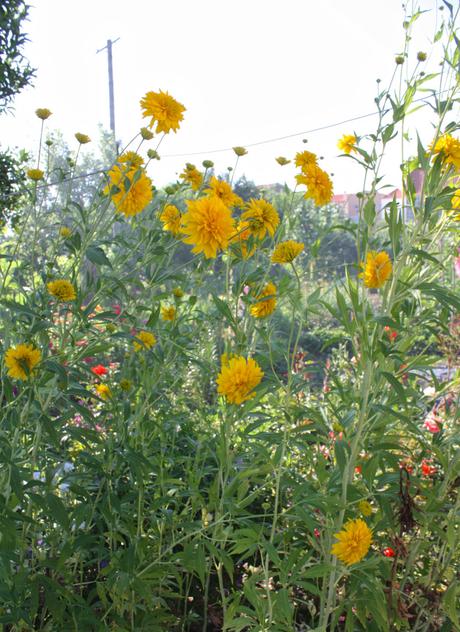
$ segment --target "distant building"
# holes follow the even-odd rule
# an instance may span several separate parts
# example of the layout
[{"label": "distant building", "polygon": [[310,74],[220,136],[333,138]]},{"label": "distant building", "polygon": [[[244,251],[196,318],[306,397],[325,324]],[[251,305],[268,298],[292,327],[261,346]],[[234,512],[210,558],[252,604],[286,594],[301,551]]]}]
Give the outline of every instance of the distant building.
[{"label": "distant building", "polygon": [[[356,193],[349,194],[343,193],[332,196],[332,202],[341,207],[346,217],[354,221],[358,221],[359,215],[359,205],[360,201]],[[402,198],[402,191],[397,188],[389,192],[381,193],[376,193],[374,200],[377,214],[382,212],[385,207],[394,200],[400,205]],[[424,171],[421,169],[417,169],[412,172],[410,177],[415,187],[416,197],[419,201],[424,179]],[[412,209],[406,207],[406,219],[412,219]]]}]

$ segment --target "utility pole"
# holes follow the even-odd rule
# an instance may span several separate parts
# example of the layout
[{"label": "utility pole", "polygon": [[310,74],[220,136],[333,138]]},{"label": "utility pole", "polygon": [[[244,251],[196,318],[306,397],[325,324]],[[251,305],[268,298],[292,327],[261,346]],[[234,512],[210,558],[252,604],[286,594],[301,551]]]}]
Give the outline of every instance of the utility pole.
[{"label": "utility pole", "polygon": [[117,42],[121,38],[117,38],[117,39],[113,41],[108,38],[106,46],[96,52],[98,53],[106,49],[107,49],[108,59],[108,72],[109,94],[110,125],[110,128],[113,134],[116,143],[115,126],[115,120],[114,97],[113,72],[112,49],[112,45]]}]

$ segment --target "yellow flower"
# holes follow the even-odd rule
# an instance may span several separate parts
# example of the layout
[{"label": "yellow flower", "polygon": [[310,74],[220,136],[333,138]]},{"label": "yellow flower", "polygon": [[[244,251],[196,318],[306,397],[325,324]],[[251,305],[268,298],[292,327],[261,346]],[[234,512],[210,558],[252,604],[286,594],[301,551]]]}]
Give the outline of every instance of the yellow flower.
[{"label": "yellow flower", "polygon": [[280,220],[278,213],[272,204],[262,199],[251,199],[246,205],[246,210],[242,213],[241,218],[243,221],[247,221],[251,232],[256,238],[263,239],[267,233],[267,231],[272,238]]},{"label": "yellow flower", "polygon": [[245,148],[241,146],[237,146],[233,147],[233,149],[234,153],[239,157],[241,157],[247,154],[248,153],[246,149],[247,148]]},{"label": "yellow flower", "polygon": [[173,205],[166,205],[159,217],[163,225],[163,229],[170,232],[174,235],[178,235],[181,231],[181,219],[182,215],[177,207]]},{"label": "yellow flower", "polygon": [[273,283],[269,282],[262,290],[260,294],[256,298],[258,302],[251,306],[250,311],[251,315],[256,318],[264,318],[272,314],[276,307],[277,302],[276,297],[276,288]]},{"label": "yellow flower", "polygon": [[304,248],[304,244],[291,240],[287,240],[289,241],[282,242],[277,245],[272,255],[271,259],[272,263],[278,263],[282,264],[286,263],[290,263],[302,252]]},{"label": "yellow flower", "polygon": [[218,197],[227,207],[242,206],[244,201],[237,195],[233,191],[230,184],[213,176],[210,180],[209,187],[206,191],[209,196]]},{"label": "yellow flower", "polygon": [[369,288],[379,288],[383,286],[392,273],[392,264],[388,254],[384,251],[379,252],[369,251],[366,258],[366,263],[361,263],[361,267],[364,268],[363,272],[359,274],[359,277],[364,279],[365,286]]},{"label": "yellow flower", "polygon": [[175,287],[172,292],[175,297],[180,299],[181,298],[184,296],[184,292],[183,291],[180,287]]},{"label": "yellow flower", "polygon": [[307,167],[314,165],[317,165],[317,157],[314,153],[307,151],[298,152],[295,157],[295,165],[303,170]]},{"label": "yellow flower", "polygon": [[365,500],[361,500],[358,505],[359,509],[363,516],[367,517],[371,515],[372,515],[373,511],[371,504],[367,501]]},{"label": "yellow flower", "polygon": [[36,181],[42,180],[44,176],[44,172],[42,170],[33,168],[27,171],[27,175],[31,180]]},{"label": "yellow flower", "polygon": [[179,177],[184,180],[191,185],[192,190],[198,190],[201,186],[203,182],[203,175],[193,164],[187,163],[185,169]]},{"label": "yellow flower", "polygon": [[241,356],[236,356],[229,359],[228,362],[222,363],[221,371],[217,377],[218,393],[224,395],[229,403],[240,404],[256,396],[253,390],[260,382],[264,374],[256,362],[251,358],[246,359]]},{"label": "yellow flower", "polygon": [[60,236],[66,239],[66,238],[70,237],[72,233],[71,229],[65,226],[62,226],[59,231]]},{"label": "yellow flower", "polygon": [[10,347],[5,354],[5,364],[9,370],[8,371],[8,375],[12,378],[23,380],[27,380],[35,367],[41,360],[41,352],[30,344],[20,344],[15,347]]},{"label": "yellow flower", "polygon": [[95,389],[98,395],[101,399],[106,400],[112,397],[112,393],[110,388],[108,385],[104,384],[95,384]]},{"label": "yellow flower", "polygon": [[52,113],[49,109],[45,108],[39,108],[37,109],[36,109],[35,113],[38,118],[42,120],[46,120],[48,118],[52,115]]},{"label": "yellow flower", "polygon": [[280,156],[274,159],[282,166],[284,166],[290,163],[291,161],[286,158],[282,156]]},{"label": "yellow flower", "polygon": [[134,152],[127,152],[118,158],[120,164],[114,165],[108,172],[110,182],[104,189],[105,195],[110,195],[117,211],[128,217],[136,215],[142,211],[149,204],[153,197],[151,180],[145,173],[141,166],[143,159]]},{"label": "yellow flower", "polygon": [[161,316],[163,320],[168,321],[174,321],[176,316],[176,308],[173,306],[165,306],[161,308]]},{"label": "yellow flower", "polygon": [[58,301],[63,302],[71,301],[76,299],[76,294],[75,289],[71,282],[67,280],[61,279],[57,279],[59,280],[52,281],[47,284],[47,288],[49,293],[57,299]]},{"label": "yellow flower", "polygon": [[133,151],[126,151],[118,157],[117,162],[125,165],[131,169],[135,167],[139,167],[143,165],[144,159],[140,155]]},{"label": "yellow flower", "polygon": [[369,528],[364,520],[360,519],[350,520],[346,523],[341,531],[334,535],[339,541],[332,546],[331,553],[336,556],[347,565],[355,564],[365,557],[370,547],[372,540],[372,532]]},{"label": "yellow flower", "polygon": [[140,130],[140,133],[143,140],[150,140],[152,139],[154,135],[153,134],[148,128],[144,127],[143,126]]},{"label": "yellow flower", "polygon": [[239,245],[239,252],[235,253],[245,259],[251,257],[254,253],[256,249],[255,247],[248,249],[246,242],[251,235],[251,231],[249,226],[249,222],[239,220],[234,233],[230,236],[229,241],[230,243]]},{"label": "yellow flower", "polygon": [[457,189],[454,194],[451,200],[452,209],[457,212],[453,212],[452,218],[456,221],[460,221],[460,189]]},{"label": "yellow flower", "polygon": [[152,117],[148,127],[151,128],[157,123],[156,130],[157,133],[169,133],[171,129],[176,132],[179,127],[179,123],[183,120],[183,114],[185,107],[166,92],[159,91],[158,93],[151,91],[147,93],[140,103],[143,110],[143,118]]},{"label": "yellow flower", "polygon": [[[133,342],[134,347],[135,351],[139,351],[143,349],[149,349],[156,344],[156,339],[154,335],[150,332],[142,330],[136,336]],[[136,341],[139,340],[139,342]]]},{"label": "yellow flower", "polygon": [[457,170],[460,169],[460,141],[449,134],[443,134],[437,141],[433,149],[433,154],[442,154],[444,160],[446,164],[454,166]]},{"label": "yellow flower", "polygon": [[333,192],[333,186],[328,174],[316,165],[310,165],[300,174],[295,176],[298,184],[304,184],[307,186],[307,190],[304,196],[306,198],[313,198],[316,205],[321,206],[331,201]]},{"label": "yellow flower", "polygon": [[199,199],[200,200],[187,200],[188,211],[182,216],[181,228],[183,232],[186,236],[183,241],[194,246],[191,252],[198,253],[203,252],[207,258],[212,258],[216,257],[219,250],[224,250],[228,247],[228,242],[234,230],[234,220],[232,219],[230,209],[217,197],[213,196]]},{"label": "yellow flower", "polygon": [[352,151],[356,152],[355,146],[357,142],[357,139],[355,135],[348,135],[346,134],[338,141],[337,146],[340,150],[349,155]]},{"label": "yellow flower", "polygon": [[75,133],[75,137],[77,141],[81,144],[86,144],[90,142],[91,142],[91,140],[89,136],[85,134],[79,133]]}]

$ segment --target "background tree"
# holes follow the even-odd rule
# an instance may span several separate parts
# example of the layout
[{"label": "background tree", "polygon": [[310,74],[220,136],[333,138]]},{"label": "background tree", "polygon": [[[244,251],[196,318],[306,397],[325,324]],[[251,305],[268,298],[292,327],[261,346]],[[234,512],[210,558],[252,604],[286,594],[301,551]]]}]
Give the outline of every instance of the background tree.
[{"label": "background tree", "polygon": [[22,31],[22,24],[27,17],[29,7],[21,0],[3,0],[0,4],[0,113],[6,109],[16,94],[29,84],[35,72],[23,55],[23,48],[28,36]]}]

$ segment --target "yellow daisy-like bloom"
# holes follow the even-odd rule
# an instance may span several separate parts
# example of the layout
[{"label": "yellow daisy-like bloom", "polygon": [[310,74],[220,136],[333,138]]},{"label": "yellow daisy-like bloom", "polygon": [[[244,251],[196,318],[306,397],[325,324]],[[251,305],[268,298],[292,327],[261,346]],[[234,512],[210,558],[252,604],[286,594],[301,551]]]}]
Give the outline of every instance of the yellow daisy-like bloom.
[{"label": "yellow daisy-like bloom", "polygon": [[355,564],[365,557],[370,547],[372,540],[372,532],[369,528],[364,520],[360,519],[357,519],[348,521],[340,532],[336,533],[334,537],[339,541],[332,546],[331,553],[336,556],[347,565]]},{"label": "yellow daisy-like bloom", "polygon": [[452,213],[452,218],[456,221],[460,221],[460,189],[457,189],[454,194],[451,200],[451,205],[453,210],[458,212]]},{"label": "yellow daisy-like bloom", "polygon": [[42,180],[44,177],[44,173],[42,170],[33,168],[27,171],[27,175],[31,180],[36,181]]},{"label": "yellow daisy-like bloom", "polygon": [[441,153],[446,164],[454,166],[457,170],[460,169],[460,141],[449,134],[445,134],[439,138],[433,149],[433,153],[437,154]]},{"label": "yellow daisy-like bloom", "polygon": [[14,347],[10,347],[5,354],[5,364],[8,369],[8,375],[12,378],[22,380],[27,380],[30,376],[34,368],[41,361],[41,352],[30,344],[20,344]]},{"label": "yellow daisy-like bloom", "polygon": [[241,157],[247,154],[248,152],[245,147],[240,146],[237,146],[233,147],[233,149],[234,153],[239,157]]},{"label": "yellow daisy-like bloom", "polygon": [[317,165],[317,157],[314,153],[307,151],[298,152],[295,157],[295,165],[303,170],[308,167],[313,165]]},{"label": "yellow daisy-like bloom", "polygon": [[179,177],[184,180],[191,185],[192,190],[196,191],[200,188],[203,182],[203,175],[193,164],[187,163],[185,169]]},{"label": "yellow daisy-like bloom", "polygon": [[333,193],[333,186],[328,174],[316,165],[309,165],[302,174],[296,175],[297,184],[304,184],[307,186],[307,190],[304,196],[306,198],[313,198],[316,205],[321,206],[331,201]]},{"label": "yellow daisy-like bloom", "polygon": [[152,117],[148,127],[151,128],[157,123],[156,130],[157,133],[169,133],[172,129],[175,133],[179,127],[179,123],[183,120],[183,114],[185,107],[166,92],[161,91],[157,93],[150,90],[140,102],[143,112],[143,117]]},{"label": "yellow daisy-like bloom", "polygon": [[181,229],[186,236],[182,241],[195,247],[191,251],[197,254],[203,252],[206,258],[215,258],[219,250],[225,250],[234,231],[234,221],[231,216],[231,211],[218,197],[213,196],[194,200],[187,200],[188,211],[182,216]]},{"label": "yellow daisy-like bloom", "polygon": [[256,362],[251,358],[247,359],[241,356],[234,356],[224,363],[222,361],[222,367],[217,379],[218,393],[224,395],[229,403],[240,404],[256,396],[254,390],[260,382],[264,374]]},{"label": "yellow daisy-like bloom", "polygon": [[[149,204],[153,197],[151,180],[145,173],[141,166],[143,159],[134,152],[128,152],[119,158],[120,164],[114,165],[108,172],[110,183],[105,187],[104,192],[106,195],[110,195],[117,211],[128,217],[136,215],[142,211]],[[127,188],[127,181],[129,185]]]},{"label": "yellow daisy-like bloom", "polygon": [[110,388],[108,385],[104,384],[95,384],[95,389],[98,395],[101,399],[106,400],[112,397],[112,393]]},{"label": "yellow daisy-like bloom", "polygon": [[39,108],[35,110],[35,113],[38,118],[42,120],[46,120],[48,118],[52,115],[52,112],[47,108]]},{"label": "yellow daisy-like bloom", "polygon": [[76,292],[74,287],[70,281],[63,279],[57,279],[59,280],[52,281],[47,284],[47,289],[50,294],[55,297],[58,301],[63,302],[72,301],[76,299]]},{"label": "yellow daisy-like bloom", "polygon": [[174,321],[176,317],[176,308],[173,306],[165,306],[161,308],[161,316],[163,320],[168,321]]},{"label": "yellow daisy-like bloom", "polygon": [[361,263],[361,267],[365,269],[358,276],[363,279],[365,286],[369,288],[379,288],[383,286],[392,273],[392,264],[388,254],[384,251],[379,252],[369,251],[366,258],[366,263]]},{"label": "yellow daisy-like bloom", "polygon": [[367,517],[373,514],[373,509],[371,505],[368,501],[364,500],[361,500],[358,505],[359,510],[362,514],[363,516]]},{"label": "yellow daisy-like bloom", "polygon": [[250,258],[254,253],[256,249],[255,247],[249,249],[246,243],[251,235],[251,231],[249,226],[249,222],[239,220],[237,224],[236,228],[233,234],[230,236],[229,241],[232,244],[238,244],[239,248],[236,254],[240,256],[244,259]]},{"label": "yellow daisy-like bloom", "polygon": [[260,294],[256,298],[258,302],[251,306],[250,311],[251,315],[256,318],[264,318],[272,314],[276,307],[277,302],[276,295],[276,287],[273,283],[269,282],[262,290]]},{"label": "yellow daisy-like bloom", "polygon": [[91,140],[89,136],[85,134],[79,133],[75,133],[75,137],[77,141],[81,144],[86,144],[90,142],[91,142]]},{"label": "yellow daisy-like bloom", "polygon": [[171,232],[174,235],[178,235],[181,231],[181,219],[182,215],[177,207],[173,205],[167,205],[163,210],[159,217],[159,218],[163,225],[163,230]]},{"label": "yellow daisy-like bloom", "polygon": [[213,176],[210,180],[209,187],[206,191],[209,194],[207,195],[219,198],[225,205],[229,207],[242,206],[244,201],[237,195],[233,191],[230,184]]},{"label": "yellow daisy-like bloom", "polygon": [[290,163],[291,161],[286,158],[282,156],[280,156],[274,159],[282,166],[284,166]]},{"label": "yellow daisy-like bloom", "polygon": [[66,238],[70,237],[72,233],[71,229],[65,226],[64,226],[60,228],[59,232],[60,236],[66,239]]},{"label": "yellow daisy-like bloom", "polygon": [[277,245],[272,255],[271,259],[272,263],[278,263],[282,264],[287,263],[291,263],[304,249],[304,244],[291,240],[287,240],[289,241],[282,242]]},{"label": "yellow daisy-like bloom", "polygon": [[150,332],[142,330],[136,336],[133,342],[134,347],[135,351],[139,351],[143,349],[149,349],[153,347],[156,343],[156,339],[154,335]]},{"label": "yellow daisy-like bloom", "polygon": [[246,206],[246,210],[241,214],[241,219],[248,222],[251,233],[258,239],[263,239],[267,233],[267,231],[272,238],[280,220],[279,216],[274,206],[265,200],[261,199],[250,199]]},{"label": "yellow daisy-like bloom", "polygon": [[350,154],[352,151],[356,153],[356,147],[357,139],[355,135],[350,135],[344,134],[337,144],[337,147],[346,154]]},{"label": "yellow daisy-like bloom", "polygon": [[143,157],[133,151],[126,151],[117,158],[117,162],[126,165],[130,168],[139,167],[143,165],[144,161]]}]

